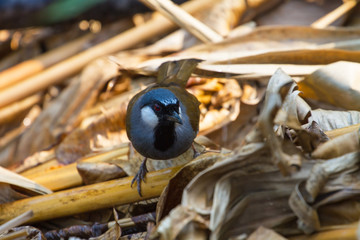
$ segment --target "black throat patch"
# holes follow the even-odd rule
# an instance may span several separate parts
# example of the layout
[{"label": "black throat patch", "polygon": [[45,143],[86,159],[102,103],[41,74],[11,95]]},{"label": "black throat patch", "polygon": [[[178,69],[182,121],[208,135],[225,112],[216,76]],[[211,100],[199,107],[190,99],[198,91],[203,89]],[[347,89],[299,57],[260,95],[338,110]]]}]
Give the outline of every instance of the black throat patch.
[{"label": "black throat patch", "polygon": [[174,143],[176,139],[175,126],[175,122],[166,121],[165,122],[161,122],[154,130],[154,135],[155,139],[154,146],[157,150],[161,151],[165,151],[169,149]]}]

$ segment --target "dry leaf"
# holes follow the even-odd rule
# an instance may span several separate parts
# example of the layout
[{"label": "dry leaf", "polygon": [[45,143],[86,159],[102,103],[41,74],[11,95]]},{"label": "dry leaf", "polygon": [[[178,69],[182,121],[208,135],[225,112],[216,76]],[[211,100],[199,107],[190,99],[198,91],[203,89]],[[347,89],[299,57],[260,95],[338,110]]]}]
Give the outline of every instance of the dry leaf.
[{"label": "dry leaf", "polygon": [[[219,178],[234,170],[240,169],[244,169],[246,172],[246,167],[250,162],[259,163],[264,163],[268,158],[267,150],[262,142],[258,144],[251,144],[247,145],[242,148],[238,149],[234,156],[230,156],[215,164],[211,167],[205,170],[199,174],[188,184],[183,193],[182,205],[193,208],[198,212],[202,214],[210,214],[212,207],[212,201],[214,189],[217,182]],[[270,170],[275,168],[271,164],[268,160],[268,166],[265,167]]]},{"label": "dry leaf", "polygon": [[285,1],[276,8],[266,14],[262,16],[258,19],[259,25],[280,25],[284,23],[288,25],[309,25],[326,14],[333,10],[337,7],[343,2],[339,1],[321,1],[313,0],[311,1]]},{"label": "dry leaf", "polygon": [[186,186],[198,173],[212,165],[217,161],[218,161],[222,158],[222,154],[212,153],[203,153],[198,157],[191,162],[187,164],[172,178],[160,197],[159,202],[157,205],[157,216],[156,218],[158,222],[166,216],[168,215],[171,210],[181,203],[181,199],[183,191]]},{"label": "dry leaf", "polygon": [[179,205],[171,211],[169,215],[164,219],[161,222],[157,227],[156,232],[150,236],[150,239],[155,239],[158,235],[162,240],[181,239],[190,239],[203,240],[208,239],[208,232],[207,228],[208,222],[204,219],[200,215],[188,208],[183,206]]},{"label": "dry leaf", "polygon": [[[341,62],[334,63],[324,67],[316,71],[304,79],[304,81],[299,82],[300,91],[303,92],[303,96],[332,104],[332,105],[341,107],[350,110],[360,110],[360,84],[357,76],[360,76],[360,64],[358,63],[341,61]],[[340,96],[341,101],[338,100]]]},{"label": "dry leaf", "polygon": [[[193,47],[177,54],[177,55],[164,58],[147,61],[138,66],[142,72],[153,72],[165,61],[187,58],[196,58],[208,61],[199,65],[199,68],[205,68],[207,64],[223,64],[224,67],[219,69],[213,68],[210,70],[220,73],[234,73],[241,74],[254,72],[263,73],[264,69],[258,68],[250,71],[246,69],[249,65],[241,69],[237,67],[230,71],[232,64],[243,63],[274,63],[273,56],[277,56],[276,63],[321,64],[325,64],[346,59],[349,61],[355,61],[359,59],[359,53],[348,51],[338,51],[332,49],[353,50],[359,49],[360,42],[358,40],[359,30],[347,29],[318,29],[302,26],[267,26],[260,27],[247,35],[229,39],[219,43],[213,44],[205,44]],[[252,62],[249,57],[259,55]],[[267,71],[266,74],[270,75],[275,71],[272,67],[271,72]],[[296,74],[281,67],[289,74]],[[298,71],[297,74],[304,75],[305,72]],[[314,62],[314,59],[321,59],[321,61]],[[306,74],[311,72],[311,70],[307,70]],[[324,58],[318,58],[319,54]],[[280,67],[278,64],[273,67]],[[317,70],[312,67],[312,71]],[[304,67],[300,69],[304,71]],[[296,58],[292,56],[295,54]]]},{"label": "dry leaf", "polygon": [[86,184],[91,184],[95,183],[123,177],[127,176],[127,174],[118,166],[114,164],[104,163],[79,162],[77,165],[77,169],[79,173],[82,178],[82,181]]},{"label": "dry leaf", "polygon": [[359,131],[354,131],[337,137],[321,145],[315,149],[312,153],[312,157],[318,159],[329,159],[341,156],[348,153],[352,152],[359,151],[360,147],[359,140]]},{"label": "dry leaf", "polygon": [[[11,192],[15,190],[12,190],[4,186],[9,185],[17,188],[16,189],[16,190],[24,194],[35,195],[40,195],[52,193],[52,191],[26,178],[22,176],[8,170],[4,168],[0,167],[0,181],[5,188],[3,188],[3,190],[7,189],[6,193],[2,191],[1,195],[5,197],[5,196],[9,196],[8,193],[9,189]],[[10,200],[11,202],[11,199],[7,199],[8,201]]]},{"label": "dry leaf", "polygon": [[257,228],[257,230],[252,233],[247,239],[248,240],[261,240],[265,239],[270,240],[285,240],[287,239],[278,234],[274,231],[273,230],[260,226],[262,227]]},{"label": "dry leaf", "polygon": [[327,131],[342,128],[360,123],[360,112],[358,111],[335,111],[329,110],[317,109],[311,111],[311,116],[310,116],[308,121],[310,122],[315,121],[323,131]]},{"label": "dry leaf", "polygon": [[[308,234],[320,229],[321,225],[317,209],[318,208],[327,204],[341,201],[349,199],[360,194],[360,186],[356,182],[344,180],[347,179],[357,178],[358,172],[359,153],[355,152],[314,165],[310,175],[306,181],[306,183],[299,184],[293,192],[289,200],[289,204],[292,209],[298,218],[298,228]],[[318,196],[322,200],[315,202]],[[346,221],[346,216],[342,219]],[[351,189],[351,191],[345,190],[347,189]]]},{"label": "dry leaf", "polygon": [[119,107],[106,110],[104,113],[91,118],[92,122],[87,119],[83,120],[91,123],[83,128],[77,128],[67,136],[63,140],[56,149],[56,156],[59,162],[66,164],[74,162],[80,158],[85,156],[100,149],[111,147],[118,145],[122,142],[128,142],[125,131],[125,124],[126,106],[124,105]]},{"label": "dry leaf", "polygon": [[298,153],[296,153],[296,149],[287,144],[285,148],[280,139],[276,136],[273,129],[274,125],[273,122],[276,114],[281,107],[283,103],[283,101],[289,90],[289,86],[293,83],[292,79],[285,73],[279,68],[274,74],[269,81],[265,97],[265,101],[263,109],[259,117],[258,123],[258,127],[262,134],[266,142],[269,146],[271,150],[272,154],[272,158],[275,164],[279,167],[280,171],[284,174],[288,174],[290,170],[290,165],[297,165],[301,164],[301,160],[302,156]]}]

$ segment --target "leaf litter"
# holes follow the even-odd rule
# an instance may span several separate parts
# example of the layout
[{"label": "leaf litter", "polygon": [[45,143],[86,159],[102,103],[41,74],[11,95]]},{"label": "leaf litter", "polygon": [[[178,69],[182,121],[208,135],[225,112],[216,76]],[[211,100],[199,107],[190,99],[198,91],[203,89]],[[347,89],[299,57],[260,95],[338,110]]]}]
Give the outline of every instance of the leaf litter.
[{"label": "leaf litter", "polygon": [[[91,62],[76,76],[64,79],[62,83],[39,93],[28,102],[42,103],[32,107],[24,102],[17,109],[11,104],[0,110],[0,115],[6,113],[5,129],[20,129],[16,131],[4,130],[7,141],[2,141],[0,159],[4,175],[1,185],[0,223],[5,224],[28,210],[32,212],[30,219],[2,231],[1,239],[14,239],[19,236],[41,239],[58,239],[62,236],[91,239],[332,239],[347,235],[348,239],[357,239],[359,213],[359,106],[359,30],[355,27],[338,27],[340,20],[331,28],[320,29],[308,26],[260,26],[246,25],[234,27],[256,17],[260,23],[262,16],[269,23],[280,19],[265,17],[279,13],[294,3],[275,1],[249,1],[247,7],[241,2],[223,0],[207,14],[199,10],[199,19],[219,32],[225,40],[215,43],[202,43],[189,34],[186,26],[162,39],[153,39],[151,44],[139,46]],[[187,89],[201,101],[200,136],[195,140],[197,150],[203,154],[193,160],[191,151],[169,161],[148,161],[149,174],[144,185],[144,197],[140,198],[130,186],[131,177],[137,170],[143,158],[128,145],[124,127],[127,102],[135,93],[154,80],[158,67],[164,61],[195,58],[202,60],[188,83]],[[319,2],[303,4],[298,1],[299,7],[306,9],[313,3],[319,11],[308,12],[317,20],[320,11],[332,11]],[[351,14],[345,15],[353,25],[357,9]],[[94,221],[100,221],[101,227],[95,229]],[[28,115],[36,107],[38,114]],[[23,126],[28,116],[30,125]],[[324,20],[320,19],[316,24],[320,26]]]}]

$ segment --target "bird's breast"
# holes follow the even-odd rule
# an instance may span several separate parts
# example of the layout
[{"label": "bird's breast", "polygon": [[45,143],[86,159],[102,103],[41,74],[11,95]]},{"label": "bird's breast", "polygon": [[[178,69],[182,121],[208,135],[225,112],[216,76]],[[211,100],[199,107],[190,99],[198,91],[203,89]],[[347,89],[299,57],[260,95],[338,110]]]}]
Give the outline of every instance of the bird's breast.
[{"label": "bird's breast", "polygon": [[154,148],[160,151],[164,152],[168,150],[175,144],[176,140],[175,123],[173,122],[168,122],[163,124],[159,124],[154,130]]}]

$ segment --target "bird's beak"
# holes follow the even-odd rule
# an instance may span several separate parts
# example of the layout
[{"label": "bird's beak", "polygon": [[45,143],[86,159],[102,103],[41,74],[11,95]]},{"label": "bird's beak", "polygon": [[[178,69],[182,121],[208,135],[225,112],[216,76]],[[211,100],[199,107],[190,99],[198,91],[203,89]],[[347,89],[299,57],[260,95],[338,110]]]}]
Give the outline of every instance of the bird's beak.
[{"label": "bird's beak", "polygon": [[174,112],[173,111],[172,115],[166,115],[166,119],[170,121],[177,122],[175,123],[183,124],[183,123],[178,113]]}]

